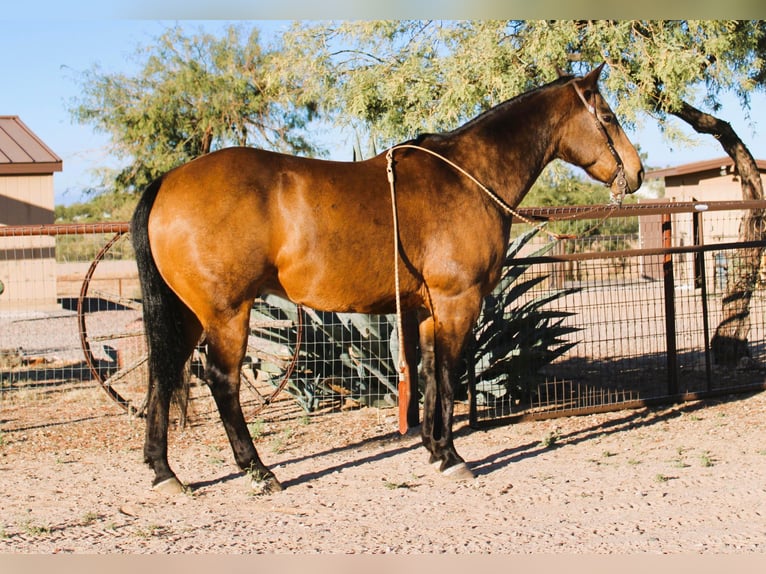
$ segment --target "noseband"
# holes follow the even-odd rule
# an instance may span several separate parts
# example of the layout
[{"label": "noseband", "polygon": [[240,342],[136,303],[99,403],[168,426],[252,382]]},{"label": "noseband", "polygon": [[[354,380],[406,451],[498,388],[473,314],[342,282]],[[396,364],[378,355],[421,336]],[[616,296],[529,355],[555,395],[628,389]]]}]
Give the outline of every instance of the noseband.
[{"label": "noseband", "polygon": [[620,206],[624,198],[628,191],[628,186],[623,162],[615,147],[612,139],[607,132],[593,105],[589,104],[580,90],[574,82],[572,82],[575,91],[587,110],[593,117],[596,127],[603,136],[607,146],[616,163],[615,170],[610,178],[603,184],[610,189],[614,182],[616,181],[620,192],[618,197],[610,193],[610,204]]}]

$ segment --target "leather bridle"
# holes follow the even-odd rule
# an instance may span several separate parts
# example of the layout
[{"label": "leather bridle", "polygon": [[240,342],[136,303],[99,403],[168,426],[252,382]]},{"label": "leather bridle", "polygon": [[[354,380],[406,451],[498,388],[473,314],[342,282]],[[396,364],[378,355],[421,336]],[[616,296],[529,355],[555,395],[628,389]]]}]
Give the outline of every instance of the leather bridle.
[{"label": "leather bridle", "polygon": [[616,165],[614,172],[608,180],[603,184],[610,189],[616,180],[620,195],[610,194],[610,203],[619,206],[628,192],[628,185],[623,162],[614,145],[612,138],[608,133],[594,106],[588,103],[586,99],[574,80],[572,84],[579,98],[593,118],[597,128],[604,138],[608,148],[615,161]]}]

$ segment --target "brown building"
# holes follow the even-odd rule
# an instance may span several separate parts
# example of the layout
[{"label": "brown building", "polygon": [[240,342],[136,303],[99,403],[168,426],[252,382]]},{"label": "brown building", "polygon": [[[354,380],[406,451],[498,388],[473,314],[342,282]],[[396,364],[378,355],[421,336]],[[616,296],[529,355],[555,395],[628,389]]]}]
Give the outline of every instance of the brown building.
[{"label": "brown building", "polygon": [[[62,160],[47,146],[16,116],[0,116],[0,226],[50,224],[54,222],[54,196],[53,173],[62,170]],[[48,309],[56,306],[55,239],[46,237],[1,237],[0,245],[0,311],[11,309]]]},{"label": "brown building", "polygon": [[[676,167],[654,170],[647,173],[647,179],[664,179],[665,200],[682,202],[737,201],[742,199],[741,185],[732,159],[727,157],[685,164]],[[703,235],[706,243],[729,241],[736,241],[738,232],[739,219],[725,222],[720,218],[709,217],[709,224],[703,228]],[[755,160],[761,174],[766,173],[766,160]],[[689,216],[688,229],[678,229],[677,231],[691,233],[691,221]]]},{"label": "brown building", "polygon": [[[737,201],[742,199],[741,184],[733,160],[728,157],[684,164],[674,167],[648,171],[646,179],[664,180],[664,201],[690,202]],[[697,218],[701,233],[701,243],[708,244],[737,241],[742,212],[705,212],[701,211]],[[673,246],[692,245],[695,241],[694,223],[692,214],[677,214],[672,217]],[[646,217],[641,224],[641,246],[646,248],[662,246],[660,219]],[[676,276],[682,281],[692,281],[694,274],[691,258],[680,256]],[[766,160],[755,160],[762,177],[766,170]],[[645,275],[654,277],[656,273],[646,268]],[[661,269],[655,265],[653,269]]]}]

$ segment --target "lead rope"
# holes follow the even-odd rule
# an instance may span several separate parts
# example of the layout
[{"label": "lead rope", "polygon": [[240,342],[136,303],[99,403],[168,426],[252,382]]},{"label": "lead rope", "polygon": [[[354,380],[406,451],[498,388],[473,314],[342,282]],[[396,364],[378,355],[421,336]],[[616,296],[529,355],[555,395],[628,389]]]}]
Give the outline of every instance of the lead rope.
[{"label": "lead rope", "polygon": [[387,163],[387,176],[390,186],[393,216],[394,240],[394,267],[395,289],[395,296],[397,320],[397,334],[398,340],[397,359],[399,383],[403,383],[406,379],[406,363],[404,350],[403,325],[401,306],[400,281],[399,268],[399,245],[398,214],[395,189],[395,177],[393,167],[393,147],[386,153]]}]

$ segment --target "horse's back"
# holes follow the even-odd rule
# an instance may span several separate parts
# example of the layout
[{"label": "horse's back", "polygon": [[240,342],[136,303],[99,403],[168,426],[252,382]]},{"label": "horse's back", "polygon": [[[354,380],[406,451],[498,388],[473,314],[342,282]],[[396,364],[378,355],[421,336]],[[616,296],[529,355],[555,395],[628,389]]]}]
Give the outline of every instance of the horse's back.
[{"label": "horse's back", "polygon": [[[230,148],[203,156],[164,175],[149,221],[150,244],[160,272],[171,287],[198,315],[221,311],[210,307],[211,301],[202,301],[206,296],[227,288],[227,299],[246,302],[264,291],[272,291],[321,307],[339,306],[332,301],[340,283],[363,261],[362,254],[372,244],[390,245],[391,219],[384,165],[370,167],[369,162],[335,162],[297,157],[250,148]],[[375,264],[364,266],[364,274],[377,274]],[[372,171],[377,175],[377,186],[370,181]],[[322,293],[318,285],[333,284]],[[341,245],[355,248],[350,251],[337,249]]]}]

